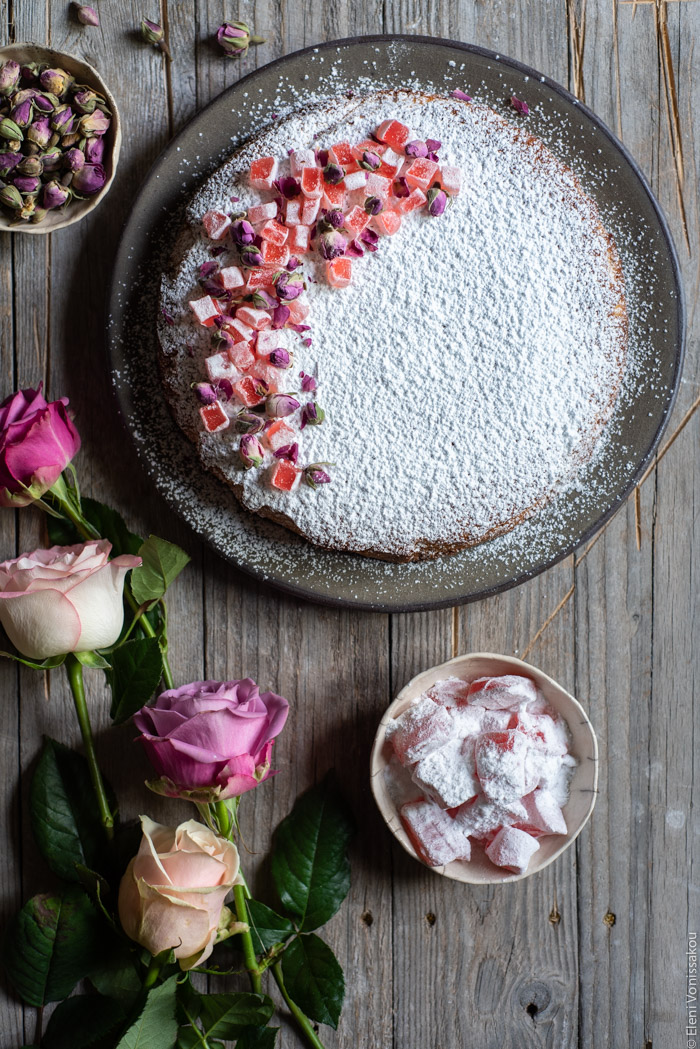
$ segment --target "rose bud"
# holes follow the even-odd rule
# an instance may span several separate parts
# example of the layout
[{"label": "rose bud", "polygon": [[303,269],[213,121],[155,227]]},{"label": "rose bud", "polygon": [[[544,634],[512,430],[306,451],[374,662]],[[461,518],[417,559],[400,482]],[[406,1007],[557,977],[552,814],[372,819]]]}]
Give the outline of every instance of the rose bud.
[{"label": "rose bud", "polygon": [[234,394],[232,382],[225,378],[217,379],[216,386],[216,390],[220,398],[222,398],[227,402],[233,398]]},{"label": "rose bud", "polygon": [[45,219],[48,212],[42,208],[37,208],[35,205],[31,218],[32,223],[39,223]]},{"label": "rose bud", "polygon": [[366,198],[364,205],[364,209],[368,215],[374,216],[380,213],[383,209],[383,205],[381,199],[375,196]]},{"label": "rose bud", "polygon": [[320,463],[311,464],[304,469],[304,480],[307,485],[315,490],[319,485],[331,482],[331,476],[321,467],[332,464],[322,462]]},{"label": "rose bud", "polygon": [[277,459],[286,459],[295,464],[297,463],[299,450],[298,443],[295,442],[281,447],[274,452],[274,457]]},{"label": "rose bud", "polygon": [[302,391],[307,392],[313,392],[317,387],[317,382],[315,378],[303,372],[300,373]]},{"label": "rose bud", "polygon": [[23,201],[20,191],[13,186],[4,186],[0,191],[0,204],[13,210],[19,210],[23,205]]},{"label": "rose bud", "polygon": [[240,863],[236,846],[192,819],[174,828],[159,825],[146,816],[141,816],[142,838],[137,855],[130,862],[119,886],[118,911],[122,927],[127,936],[155,956],[172,949],[181,969],[187,971],[208,958],[213,949],[220,924],[227,926],[227,935],[245,928],[224,920],[224,902],[238,876]]},{"label": "rose bud", "polygon": [[104,135],[108,129],[111,123],[111,118],[99,109],[95,109],[93,113],[83,116],[80,120],[78,124],[79,133],[88,137]]},{"label": "rose bud", "polygon": [[0,67],[0,95],[7,96],[11,95],[19,82],[20,72],[20,65],[15,60],[9,60]]},{"label": "rose bud", "polygon": [[8,117],[4,117],[0,122],[0,137],[9,141],[21,143],[24,139],[23,133],[16,123]]},{"label": "rose bud", "polygon": [[319,241],[319,251],[322,257],[328,261],[343,255],[347,246],[347,239],[340,233],[336,231],[327,231],[320,236]]},{"label": "rose bud", "polygon": [[281,300],[292,301],[296,299],[304,290],[304,286],[303,281],[299,278],[290,278],[286,272],[283,272],[276,282],[276,290]]},{"label": "rose bud", "polygon": [[18,152],[9,152],[7,153],[0,153],[0,178],[6,178],[11,171],[20,163],[22,162],[22,154]]},{"label": "rose bud", "polygon": [[44,185],[42,200],[43,207],[48,210],[63,206],[71,200],[72,194],[70,189],[54,179]]},{"label": "rose bud", "polygon": [[286,199],[293,199],[301,194],[301,187],[299,182],[291,176],[284,176],[278,180],[279,190]]},{"label": "rose bud", "polygon": [[72,134],[63,135],[60,140],[60,143],[63,149],[67,149],[75,145],[81,141],[84,141],[78,133],[70,133]]},{"label": "rose bud", "polygon": [[272,296],[263,289],[261,289],[253,293],[252,301],[255,308],[260,309],[274,309],[278,303],[277,299]]},{"label": "rose bud", "polygon": [[231,233],[234,243],[240,246],[253,244],[255,239],[255,231],[252,225],[246,219],[239,219],[232,223],[231,229]]},{"label": "rose bud", "polygon": [[25,176],[19,175],[14,178],[14,186],[23,194],[31,194],[36,193],[40,185],[40,179],[35,176]]},{"label": "rose bud", "polygon": [[61,166],[63,155],[59,147],[55,146],[49,148],[41,154],[41,158],[44,172],[56,171]]},{"label": "rose bud", "polygon": [[73,8],[78,21],[83,25],[93,27],[98,27],[100,23],[98,15],[94,8],[86,5],[82,5],[74,1]]},{"label": "rose bud", "polygon": [[87,138],[84,148],[82,147],[86,162],[92,164],[97,164],[102,162],[104,154],[105,143],[102,137]]},{"label": "rose bud", "polygon": [[100,191],[104,186],[106,182],[106,173],[104,168],[101,164],[91,165],[85,164],[81,169],[75,172],[72,184],[73,190],[79,194],[88,196],[93,195]]},{"label": "rose bud", "polygon": [[48,117],[44,116],[34,121],[28,128],[26,134],[26,138],[40,147],[45,148],[49,142],[52,134]]},{"label": "rose bud", "polygon": [[275,367],[286,369],[292,366],[292,358],[289,352],[285,349],[280,347],[273,350],[268,356],[269,363]]},{"label": "rose bud", "polygon": [[263,258],[258,248],[252,244],[247,244],[241,247],[241,260],[244,266],[251,267],[255,267],[262,266],[263,262]]},{"label": "rose bud", "polygon": [[429,214],[434,217],[440,216],[444,213],[448,200],[447,193],[438,187],[432,187],[428,192],[427,197]]},{"label": "rose bud", "polygon": [[23,655],[33,660],[41,660],[71,652],[80,652],[109,647],[119,638],[124,620],[123,586],[127,571],[141,564],[141,557],[125,555],[109,560],[112,543],[102,538],[78,545],[40,550],[0,564],[0,621],[13,644]]},{"label": "rose bud", "polygon": [[41,386],[36,389],[30,388],[19,391],[5,399],[0,406],[0,506],[24,506],[43,495],[55,482],[80,448],[80,438],[71,419],[66,410],[69,402],[66,398],[46,403]]},{"label": "rose bud", "polygon": [[26,176],[40,176],[43,171],[43,163],[39,156],[27,156],[18,164],[16,169],[17,173]]},{"label": "rose bud", "polygon": [[149,782],[150,788],[169,796],[189,797],[193,800],[223,800],[238,796],[254,788],[271,774],[270,759],[273,741],[283,728],[288,714],[288,702],[273,692],[261,692],[252,679],[225,682],[201,681],[162,693],[155,702],[142,708],[133,718],[148,757],[161,779],[155,783]]},{"label": "rose bud", "polygon": [[82,87],[74,92],[72,98],[72,105],[76,111],[82,115],[91,115],[95,110],[99,99],[97,94],[91,89],[87,87]]},{"label": "rose bud", "polygon": [[48,114],[54,111],[59,105],[59,100],[48,92],[43,94],[36,94],[34,97],[34,106],[37,111],[43,114]]},{"label": "rose bud", "polygon": [[330,185],[337,185],[342,181],[345,175],[344,169],[340,166],[333,163],[328,163],[323,170],[323,177],[325,182]]},{"label": "rose bud", "polygon": [[19,128],[24,129],[31,123],[34,108],[32,100],[28,99],[14,106],[10,114],[11,118]]},{"label": "rose bud", "polygon": [[300,402],[294,397],[288,394],[281,393],[269,396],[266,401],[265,408],[267,415],[272,418],[283,418],[290,415],[300,407]]},{"label": "rose bud", "polygon": [[74,173],[80,171],[85,165],[85,156],[83,152],[76,147],[73,147],[64,154],[64,160],[66,168]]},{"label": "rose bud", "polygon": [[257,45],[264,42],[264,38],[252,35],[248,26],[242,22],[224,22],[217,31],[217,41],[224,51],[229,57],[242,57],[250,45]]},{"label": "rose bud", "polygon": [[140,24],[140,30],[142,38],[147,44],[150,44],[165,54],[167,58],[171,61],[172,57],[165,41],[165,36],[163,28],[157,23],[147,19],[143,19]]},{"label": "rose bud", "polygon": [[342,211],[338,209],[330,210],[325,217],[325,222],[334,229],[342,229],[345,219],[345,217]]},{"label": "rose bud", "polygon": [[262,432],[265,426],[265,421],[263,417],[247,410],[241,410],[233,421],[233,424],[235,432],[246,434],[256,434]]},{"label": "rose bud", "polygon": [[408,143],[405,147],[405,154],[410,157],[417,158],[423,158],[427,157],[429,151],[425,142],[419,140],[415,140]]},{"label": "rose bud", "polygon": [[277,330],[283,327],[289,319],[290,315],[290,311],[289,307],[281,303],[273,312],[273,317],[271,326],[273,330]]},{"label": "rose bud", "polygon": [[375,153],[367,151],[364,151],[361,159],[359,162],[361,167],[370,171],[376,171],[381,165],[381,159],[379,155]]},{"label": "rose bud", "polygon": [[68,134],[73,131],[75,124],[75,119],[72,109],[67,105],[63,105],[54,111],[50,116],[49,121],[51,129],[61,135]]},{"label": "rose bud", "polygon": [[244,465],[245,469],[256,468],[262,464],[264,457],[264,452],[257,436],[250,433],[246,433],[240,438],[239,455]]},{"label": "rose bud", "polygon": [[301,427],[302,431],[308,425],[318,425],[322,424],[325,418],[325,413],[323,409],[318,406],[314,401],[309,401],[303,408],[301,414]]},{"label": "rose bud", "polygon": [[52,94],[59,98],[64,94],[68,87],[73,82],[73,78],[65,71],[61,69],[53,69],[47,68],[42,71],[39,77],[39,82],[42,88]]},{"label": "rose bud", "polygon": [[216,393],[211,383],[199,382],[192,384],[192,388],[201,404],[206,405],[214,403],[217,398]]}]

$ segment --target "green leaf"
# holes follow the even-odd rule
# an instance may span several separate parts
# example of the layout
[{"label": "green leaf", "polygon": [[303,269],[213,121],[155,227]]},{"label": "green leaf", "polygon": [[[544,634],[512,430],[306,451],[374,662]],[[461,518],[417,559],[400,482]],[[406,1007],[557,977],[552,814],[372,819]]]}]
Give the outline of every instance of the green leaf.
[{"label": "green leaf", "polygon": [[114,1039],[126,1021],[126,1013],[120,1004],[109,997],[99,994],[73,996],[60,1003],[52,1014],[42,1040],[45,1049],[96,1049],[113,1045]]},{"label": "green leaf", "polygon": [[[140,537],[129,531],[123,519],[117,511],[93,499],[82,498],[82,514],[102,537],[108,539],[112,544],[112,556],[123,554],[137,554],[143,541]],[[72,523],[62,519],[48,518],[48,531],[51,542],[58,545],[68,545],[83,542],[83,538]]]},{"label": "green leaf", "polygon": [[178,975],[176,974],[149,992],[143,1011],[135,1022],[118,1042],[116,1049],[173,1049],[176,1043],[178,1034],[178,1026],[175,1018],[177,985]]},{"label": "green leaf", "polygon": [[138,551],[143,561],[141,566],[132,570],[131,587],[133,595],[139,606],[159,600],[190,560],[189,556],[179,547],[151,534]]},{"label": "green leaf", "polygon": [[289,944],[281,960],[286,988],[290,997],[310,1019],[336,1028],[344,1000],[345,984],[343,972],[330,947],[314,933],[298,937]]},{"label": "green leaf", "polygon": [[119,1001],[128,1009],[132,1006],[141,991],[142,984],[134,964],[134,959],[132,953],[122,940],[114,937],[109,944],[109,949],[104,951],[99,961],[90,971],[89,980],[97,991]]},{"label": "green leaf", "polygon": [[125,722],[151,698],[161,679],[163,666],[161,650],[157,638],[130,639],[112,652],[112,671],[110,678],[112,693],[112,700],[110,715],[117,724]]},{"label": "green leaf", "polygon": [[53,669],[63,664],[66,658],[65,654],[57,656],[50,657],[41,662],[36,662],[26,658],[18,654],[4,651],[0,651],[0,657],[4,657],[9,658],[33,669],[42,670]]},{"label": "green leaf", "polygon": [[[52,739],[45,737],[42,752],[30,786],[30,809],[33,832],[39,849],[52,871],[68,881],[82,881],[76,867],[77,862],[93,871],[104,867],[106,858],[104,836],[99,809],[94,795],[87,762],[82,756]],[[111,789],[107,786],[110,807],[115,811],[116,805]]]},{"label": "green leaf", "polygon": [[177,1049],[201,1049],[202,1045],[202,1037],[198,1029],[192,1026],[187,1026],[179,1028],[178,1037],[176,1045]]},{"label": "green leaf", "polygon": [[284,942],[295,932],[293,923],[288,919],[281,916],[261,902],[251,899],[246,901],[247,905],[250,925],[256,954],[266,952],[276,945]]},{"label": "green leaf", "polygon": [[326,923],[336,912],[347,894],[350,884],[350,868],[347,856],[347,847],[353,831],[352,819],[344,801],[327,777],[322,783],[312,788],[298,799],[290,815],[283,820],[277,830],[272,860],[272,875],[281,900],[287,909],[300,920],[299,928],[304,931],[315,929]]},{"label": "green leaf", "polygon": [[200,1018],[206,1038],[232,1039],[238,1036],[248,1026],[263,1026],[270,1020],[274,1007],[269,996],[243,992],[201,995],[202,1010]]},{"label": "green leaf", "polygon": [[99,958],[104,941],[104,926],[84,892],[75,886],[66,886],[60,894],[41,894],[31,898],[9,924],[3,948],[3,961],[9,978],[26,1004],[40,1007],[48,1002],[61,1000],[69,995],[78,981],[88,975]]},{"label": "green leaf", "polygon": [[73,653],[76,659],[85,667],[91,669],[110,669],[110,663],[99,653],[95,651],[87,651],[83,652],[77,652]]},{"label": "green leaf", "polygon": [[274,1049],[275,1044],[279,1028],[267,1027],[251,1027],[246,1029],[238,1039],[236,1043],[236,1049]]}]

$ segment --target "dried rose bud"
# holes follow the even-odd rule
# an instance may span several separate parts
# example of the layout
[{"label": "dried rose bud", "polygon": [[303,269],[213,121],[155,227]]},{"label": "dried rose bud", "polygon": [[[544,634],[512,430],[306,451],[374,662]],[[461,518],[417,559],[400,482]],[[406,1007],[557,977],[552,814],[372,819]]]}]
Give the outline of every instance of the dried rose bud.
[{"label": "dried rose bud", "polygon": [[52,134],[48,117],[44,116],[34,121],[28,128],[26,134],[26,139],[44,149],[49,143]]},{"label": "dried rose bud", "polygon": [[316,162],[321,168],[325,168],[329,161],[329,154],[328,150],[316,150],[315,153]]},{"label": "dried rose bud", "polygon": [[288,302],[296,299],[305,290],[302,278],[290,278],[286,272],[283,272],[275,283],[277,292],[280,299]]},{"label": "dried rose bud", "polygon": [[99,17],[95,9],[89,6],[80,4],[74,1],[73,4],[73,9],[78,20],[83,25],[93,27],[99,27]]},{"label": "dried rose bud", "polygon": [[21,130],[14,121],[7,117],[5,117],[0,122],[0,137],[9,141],[17,141],[21,143],[23,140],[23,134]]},{"label": "dried rose bud", "polygon": [[301,185],[296,179],[291,176],[284,176],[277,181],[280,191],[285,199],[292,199],[300,195],[301,191]]},{"label": "dried rose bud", "polygon": [[35,206],[31,218],[32,223],[38,224],[45,219],[48,213],[45,209],[41,208],[37,208],[35,204]]},{"label": "dried rose bud", "polygon": [[345,175],[344,169],[339,165],[332,163],[328,163],[323,170],[323,177],[325,182],[330,185],[337,185],[342,181]]},{"label": "dried rose bud", "polygon": [[264,457],[264,452],[257,436],[251,433],[246,433],[240,438],[239,454],[246,470],[254,467],[258,467],[262,464]]},{"label": "dried rose bud", "polygon": [[13,178],[14,186],[23,194],[32,194],[36,193],[40,185],[40,179],[35,176],[24,176],[20,175]]},{"label": "dried rose bud", "polygon": [[214,387],[209,383],[200,382],[192,384],[192,388],[201,404],[206,405],[214,403],[217,399]]},{"label": "dried rose bud", "polygon": [[371,171],[376,171],[381,165],[381,159],[379,155],[373,152],[368,151],[364,151],[361,159],[359,162],[360,166],[365,169]]},{"label": "dried rose bud", "polygon": [[425,142],[418,140],[413,140],[405,145],[405,154],[410,157],[417,158],[426,158],[429,151]]},{"label": "dried rose bud", "polygon": [[101,163],[103,159],[105,145],[103,137],[94,137],[86,140],[85,146],[81,147],[85,155],[86,162],[94,164]]},{"label": "dried rose bud", "polygon": [[467,94],[463,91],[459,89],[456,89],[450,92],[451,97],[455,98],[462,101],[468,102],[472,101],[472,97]]},{"label": "dried rose bud", "polygon": [[289,394],[280,393],[282,394],[274,394],[267,398],[265,407],[267,415],[272,418],[283,418],[290,415],[300,407],[300,402],[294,397]]},{"label": "dried rose bud", "polygon": [[364,203],[364,209],[368,215],[374,216],[380,213],[383,209],[383,205],[381,199],[375,196],[367,197]]},{"label": "dried rose bud", "polygon": [[448,200],[447,193],[438,187],[434,186],[429,190],[427,195],[428,205],[428,211],[431,216],[438,217],[444,213]]},{"label": "dried rose bud", "polygon": [[23,129],[28,127],[32,120],[34,109],[33,100],[26,99],[12,108],[10,115],[11,118],[19,128]]},{"label": "dried rose bud", "polygon": [[18,152],[9,152],[5,153],[0,153],[0,178],[6,178],[10,172],[14,170],[17,165],[22,162],[22,154]]},{"label": "dried rose bud", "polygon": [[255,236],[255,231],[252,225],[244,219],[240,219],[232,223],[231,230],[231,235],[235,244],[242,246],[254,244]]},{"label": "dried rose bud", "polygon": [[63,186],[58,180],[52,180],[44,185],[42,197],[42,202],[43,206],[47,211],[67,204],[70,200],[72,195],[70,188]]},{"label": "dried rose bud", "polygon": [[437,153],[430,152],[427,156],[427,159],[437,163],[439,162],[439,157]]},{"label": "dried rose bud", "polygon": [[228,331],[218,330],[212,335],[212,344],[215,348],[220,350],[232,348],[235,344],[233,338]]},{"label": "dried rose bud", "polygon": [[313,392],[317,387],[317,380],[313,377],[303,372],[300,373],[301,383],[301,387],[304,392]]},{"label": "dried rose bud", "polygon": [[336,231],[328,231],[323,233],[319,239],[319,251],[322,257],[328,261],[343,255],[347,246],[347,240],[342,234]]},{"label": "dried rose bud", "polygon": [[86,141],[77,133],[73,133],[71,134],[62,136],[60,142],[63,149],[68,149],[75,145],[81,141]]},{"label": "dried rose bud", "polygon": [[206,279],[218,271],[218,263],[214,260],[210,260],[201,264],[199,268],[199,273],[200,279]]},{"label": "dried rose bud", "polygon": [[0,188],[0,204],[5,206],[14,210],[19,210],[23,205],[23,199],[18,189],[10,185]]},{"label": "dried rose bud", "polygon": [[85,164],[82,168],[75,173],[72,184],[73,189],[78,193],[88,196],[98,193],[104,186],[106,182],[106,173],[104,167],[100,164],[93,165]]},{"label": "dried rose bud", "polygon": [[334,229],[342,229],[345,221],[345,217],[342,211],[338,209],[332,209],[325,217],[325,221]]},{"label": "dried rose bud", "polygon": [[234,395],[233,386],[229,379],[225,378],[217,379],[216,388],[218,394],[223,397],[226,402],[230,401]]},{"label": "dried rose bud", "polygon": [[289,272],[293,272],[300,264],[300,259],[295,256],[291,256],[287,264],[286,268]]},{"label": "dried rose bud", "polygon": [[276,450],[273,454],[276,459],[286,459],[295,464],[297,463],[299,450],[298,443],[294,443],[283,446]]},{"label": "dried rose bud", "polygon": [[72,109],[67,105],[61,106],[52,113],[49,119],[51,129],[61,135],[69,134],[74,131],[75,123],[75,118]]},{"label": "dried rose bud", "polygon": [[14,90],[19,82],[20,72],[20,64],[13,60],[8,60],[0,69],[0,95],[9,96]]},{"label": "dried rose bud", "polygon": [[289,319],[291,312],[288,306],[281,303],[273,312],[272,329],[277,330],[283,328]]},{"label": "dried rose bud", "polygon": [[27,176],[40,176],[43,172],[43,163],[40,157],[36,156],[27,156],[16,166],[16,174]]},{"label": "dried rose bud", "polygon": [[234,430],[239,433],[250,434],[256,434],[262,432],[265,427],[265,420],[263,416],[245,409],[240,411],[233,421]]},{"label": "dried rose bud", "polygon": [[55,146],[49,148],[41,154],[44,172],[48,172],[58,170],[62,163],[63,155],[59,147]]},{"label": "dried rose bud", "polygon": [[78,123],[78,127],[80,134],[90,137],[104,135],[110,126],[111,122],[111,118],[97,108],[93,113],[83,116]]},{"label": "dried rose bud", "polygon": [[88,115],[94,113],[100,98],[93,90],[88,87],[82,87],[73,93],[72,100],[72,105],[77,112],[83,115]]},{"label": "dried rose bud", "polygon": [[73,81],[73,79],[65,70],[46,68],[41,73],[39,77],[39,82],[42,88],[58,98],[62,96]]},{"label": "dried rose bud", "polygon": [[290,354],[286,349],[279,347],[270,352],[268,356],[269,363],[276,367],[284,369],[291,367],[292,363],[292,358]]},{"label": "dried rose bud", "polygon": [[28,221],[33,220],[36,210],[36,194],[24,195],[22,207],[17,214],[20,219],[24,221]]},{"label": "dried rose bud", "polygon": [[510,99],[510,104],[520,115],[525,116],[529,115],[530,112],[529,107],[525,101],[519,99],[516,95],[512,95]]},{"label": "dried rose bud", "polygon": [[251,267],[258,267],[263,265],[263,258],[259,250],[256,246],[251,244],[252,245],[244,245],[241,249],[241,260],[244,266]]},{"label": "dried rose bud", "polygon": [[60,104],[58,98],[48,92],[44,94],[34,94],[34,104],[35,110],[43,114],[48,114],[54,111]]},{"label": "dried rose bud", "polygon": [[252,301],[255,308],[260,309],[275,309],[278,304],[277,299],[272,296],[262,288],[253,293]]},{"label": "dried rose bud", "polygon": [[228,57],[241,57],[247,52],[249,45],[258,45],[264,42],[264,38],[252,35],[249,27],[244,22],[224,22],[217,31],[217,41]]},{"label": "dried rose bud", "polygon": [[74,173],[80,171],[85,165],[85,156],[83,152],[76,147],[73,147],[64,154],[64,160],[66,168]]},{"label": "dried rose bud", "polygon": [[399,198],[409,197],[410,193],[410,188],[406,179],[402,175],[394,181],[392,186],[394,195]]},{"label": "dried rose bud", "polygon": [[325,411],[317,405],[316,402],[310,401],[303,408],[301,414],[301,427],[302,431],[308,425],[318,425],[322,424],[325,418]]},{"label": "dried rose bud", "polygon": [[253,387],[255,394],[259,397],[267,397],[270,389],[269,384],[264,380],[253,376]]},{"label": "dried rose bud", "polygon": [[335,464],[323,462],[308,465],[304,471],[304,480],[307,485],[313,489],[315,489],[320,485],[331,482],[331,476],[321,467],[333,465]]}]

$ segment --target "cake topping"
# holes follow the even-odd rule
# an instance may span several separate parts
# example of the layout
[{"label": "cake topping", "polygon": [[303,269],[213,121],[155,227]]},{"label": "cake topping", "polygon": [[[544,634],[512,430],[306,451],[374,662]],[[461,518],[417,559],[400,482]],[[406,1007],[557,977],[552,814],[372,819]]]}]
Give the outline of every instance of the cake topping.
[{"label": "cake topping", "polygon": [[526,102],[520,99],[515,95],[511,95],[510,102],[511,106],[521,115],[525,116],[529,115],[530,110]]}]

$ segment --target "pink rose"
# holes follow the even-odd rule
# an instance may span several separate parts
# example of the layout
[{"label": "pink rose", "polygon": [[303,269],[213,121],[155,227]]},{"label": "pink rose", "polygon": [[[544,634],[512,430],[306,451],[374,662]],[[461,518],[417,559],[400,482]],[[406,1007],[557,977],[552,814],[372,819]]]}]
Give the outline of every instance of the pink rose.
[{"label": "pink rose", "polygon": [[81,545],[38,550],[0,564],[0,622],[18,651],[32,660],[42,660],[52,656],[107,647],[118,639],[124,621],[123,592],[125,573],[142,562],[138,556],[124,555],[109,561],[111,543],[106,540],[94,540]]},{"label": "pink rose", "polygon": [[155,955],[172,948],[182,969],[188,969],[203,961],[211,954],[216,939],[225,898],[239,875],[239,856],[234,844],[219,837],[203,825],[193,820],[181,824],[176,828],[162,826],[141,815],[143,836],[137,855],[130,862],[120,884],[118,906],[120,920],[126,935]]},{"label": "pink rose", "polygon": [[149,758],[162,780],[149,784],[157,792],[198,801],[223,800],[237,796],[255,787],[271,774],[270,761],[273,740],[283,728],[288,714],[288,701],[272,692],[261,693],[251,678],[238,681],[222,682],[211,681],[195,682],[161,694],[152,706],[145,706],[133,717]]},{"label": "pink rose", "polygon": [[41,383],[37,390],[29,389],[18,391],[0,404],[0,506],[22,507],[40,497],[53,485],[80,448],[80,438],[66,410],[68,403],[66,397],[48,404],[43,396]]}]

